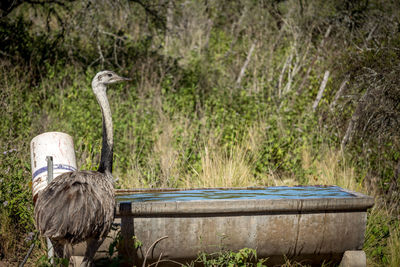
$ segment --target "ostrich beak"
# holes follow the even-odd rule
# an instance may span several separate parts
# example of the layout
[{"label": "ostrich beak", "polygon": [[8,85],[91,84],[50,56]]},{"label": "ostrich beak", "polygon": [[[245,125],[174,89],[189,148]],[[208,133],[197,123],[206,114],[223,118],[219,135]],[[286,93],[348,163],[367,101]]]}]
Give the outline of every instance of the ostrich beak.
[{"label": "ostrich beak", "polygon": [[124,81],[131,81],[131,78],[121,77],[122,76],[118,76],[114,78],[113,81],[113,82]]}]

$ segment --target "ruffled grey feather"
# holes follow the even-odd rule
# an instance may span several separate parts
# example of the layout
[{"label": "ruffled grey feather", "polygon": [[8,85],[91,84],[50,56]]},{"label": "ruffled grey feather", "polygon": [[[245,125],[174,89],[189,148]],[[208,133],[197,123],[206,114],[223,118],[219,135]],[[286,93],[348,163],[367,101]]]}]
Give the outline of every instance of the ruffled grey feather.
[{"label": "ruffled grey feather", "polygon": [[93,171],[76,171],[62,174],[53,180],[46,189],[39,194],[35,207],[35,216],[36,222],[41,234],[61,244],[68,243],[73,245],[91,238],[100,239],[105,238],[110,229],[114,216],[115,201],[113,184],[104,173]]}]

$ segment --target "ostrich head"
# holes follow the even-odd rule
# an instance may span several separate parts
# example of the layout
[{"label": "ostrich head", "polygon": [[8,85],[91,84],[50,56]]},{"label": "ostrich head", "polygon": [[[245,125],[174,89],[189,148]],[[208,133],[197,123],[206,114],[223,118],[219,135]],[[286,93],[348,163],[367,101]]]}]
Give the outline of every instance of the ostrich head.
[{"label": "ostrich head", "polygon": [[110,84],[115,83],[121,81],[130,80],[129,78],[125,78],[118,75],[115,72],[106,70],[107,71],[102,71],[97,73],[95,77],[93,78],[92,82],[92,86],[93,88],[100,87],[106,87],[104,86]]}]

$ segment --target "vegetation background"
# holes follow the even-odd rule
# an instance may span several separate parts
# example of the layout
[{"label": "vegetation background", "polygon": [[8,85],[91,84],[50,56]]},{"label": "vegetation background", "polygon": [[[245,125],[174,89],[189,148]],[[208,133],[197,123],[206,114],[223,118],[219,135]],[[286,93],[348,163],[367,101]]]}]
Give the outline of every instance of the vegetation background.
[{"label": "vegetation background", "polygon": [[[190,187],[334,184],[376,196],[376,205],[369,213],[364,249],[370,266],[400,266],[399,194],[400,190],[400,2],[393,0],[239,0],[235,1],[223,0],[97,0],[7,0],[0,3],[0,263],[15,265],[22,261],[33,239],[35,229],[31,194],[30,139],[45,131],[61,131],[73,135],[79,168],[97,169],[101,145],[101,121],[100,110],[90,88],[90,81],[97,71],[109,69],[134,79],[131,83],[112,86],[109,93],[115,127],[115,173],[118,188],[147,187]],[[36,240],[37,246],[27,264],[40,265],[46,263],[44,240]]]}]

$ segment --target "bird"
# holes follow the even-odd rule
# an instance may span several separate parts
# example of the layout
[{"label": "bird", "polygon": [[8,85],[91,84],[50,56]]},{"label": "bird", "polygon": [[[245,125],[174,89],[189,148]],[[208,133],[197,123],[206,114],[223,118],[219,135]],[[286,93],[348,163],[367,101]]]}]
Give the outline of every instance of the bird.
[{"label": "bird", "polygon": [[122,81],[126,81],[131,79],[122,77],[111,71],[106,70],[96,74],[91,83],[93,92],[96,97],[102,113],[102,143],[100,163],[97,171],[76,171],[64,173],[54,179],[39,193],[35,206],[35,219],[37,227],[40,233],[51,240],[57,257],[70,259],[69,248],[77,243],[86,242],[86,251],[80,267],[93,266],[93,257],[110,230],[114,217],[115,202],[114,181],[112,174],[113,156],[113,126],[110,106],[107,96],[107,85]]}]

